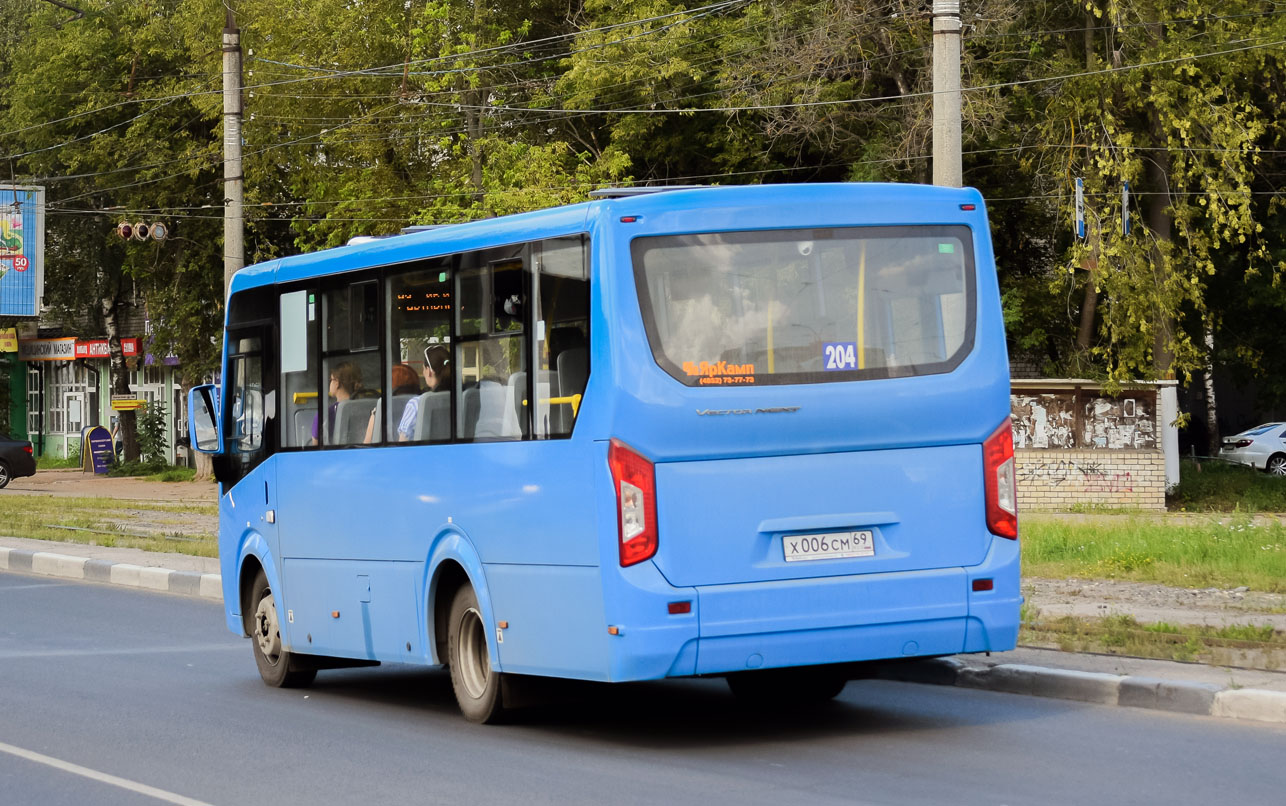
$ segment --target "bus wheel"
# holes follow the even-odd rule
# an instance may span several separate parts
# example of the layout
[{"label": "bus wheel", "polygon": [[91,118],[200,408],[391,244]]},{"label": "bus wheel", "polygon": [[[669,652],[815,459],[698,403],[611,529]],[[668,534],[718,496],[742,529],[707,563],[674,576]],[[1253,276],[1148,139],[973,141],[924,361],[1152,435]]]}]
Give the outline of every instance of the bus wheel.
[{"label": "bus wheel", "polygon": [[498,722],[504,714],[501,692],[501,673],[492,670],[488,651],[486,628],[472,587],[465,585],[456,592],[450,608],[448,620],[448,661],[453,689],[460,709],[467,720],[480,723]]},{"label": "bus wheel", "polygon": [[752,704],[764,706],[796,706],[822,703],[837,697],[848,683],[848,677],[842,671],[827,667],[795,667],[788,668],[741,672],[727,675],[726,680],[731,691],[739,699]]},{"label": "bus wheel", "polygon": [[248,630],[251,636],[256,664],[265,683],[274,687],[305,687],[312,683],[316,675],[316,670],[298,668],[298,664],[290,652],[283,647],[274,596],[263,571],[260,569],[255,577],[250,600],[251,606]]}]

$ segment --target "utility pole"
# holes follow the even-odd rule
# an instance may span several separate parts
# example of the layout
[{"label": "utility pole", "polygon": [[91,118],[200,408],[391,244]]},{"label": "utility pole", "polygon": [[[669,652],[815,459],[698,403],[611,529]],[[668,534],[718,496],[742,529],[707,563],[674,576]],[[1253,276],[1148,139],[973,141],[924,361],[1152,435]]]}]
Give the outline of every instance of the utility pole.
[{"label": "utility pole", "polygon": [[933,140],[932,150],[933,184],[942,186],[959,187],[963,184],[961,160],[961,41],[960,0],[934,0],[932,8],[933,32]]},{"label": "utility pole", "polygon": [[232,11],[229,7],[223,36],[223,88],[225,204],[224,209],[224,290],[226,299],[232,277],[244,264],[244,228],[242,148],[242,71],[240,39]]}]

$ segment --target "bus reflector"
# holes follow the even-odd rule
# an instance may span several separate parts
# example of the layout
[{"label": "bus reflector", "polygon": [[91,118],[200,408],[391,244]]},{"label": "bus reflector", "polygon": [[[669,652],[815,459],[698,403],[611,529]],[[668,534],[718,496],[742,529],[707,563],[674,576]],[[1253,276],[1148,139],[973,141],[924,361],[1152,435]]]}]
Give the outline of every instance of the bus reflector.
[{"label": "bus reflector", "polygon": [[976,205],[972,204],[961,204],[959,208],[963,211],[972,211],[976,210]]},{"label": "bus reflector", "polygon": [[972,591],[977,592],[989,591],[993,590],[994,584],[993,579],[989,578],[981,578],[972,580]]},{"label": "bus reflector", "polygon": [[1011,419],[1007,417],[1001,425],[983,444],[987,527],[993,534],[1015,540],[1018,536],[1017,523],[1016,478]]},{"label": "bus reflector", "polygon": [[686,601],[677,601],[668,603],[668,614],[687,614],[691,612],[691,600]]},{"label": "bus reflector", "polygon": [[612,438],[609,448],[608,460],[614,483],[618,507],[619,558],[621,567],[633,565],[655,556],[658,544],[656,510],[655,479],[653,464],[618,440]]}]

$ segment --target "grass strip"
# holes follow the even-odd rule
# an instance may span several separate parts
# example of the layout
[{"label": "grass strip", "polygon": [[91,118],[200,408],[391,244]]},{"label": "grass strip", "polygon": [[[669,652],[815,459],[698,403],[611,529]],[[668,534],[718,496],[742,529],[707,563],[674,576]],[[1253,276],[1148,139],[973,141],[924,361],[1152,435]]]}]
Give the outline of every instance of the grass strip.
[{"label": "grass strip", "polygon": [[1286,668],[1286,634],[1267,626],[1251,625],[1233,625],[1220,627],[1159,623],[1140,623],[1130,615],[1116,615],[1098,619],[1091,619],[1066,616],[1054,619],[1041,619],[1038,613],[1026,612],[1020,631],[1019,644],[1023,646],[1058,649],[1073,652],[1093,652],[1123,656],[1206,663],[1216,665],[1272,670]]},{"label": "grass strip", "polygon": [[[135,501],[123,502],[105,498],[71,498],[25,495],[0,497],[0,531],[7,535],[27,538],[105,546],[134,548],[163,552],[173,552],[208,557],[217,557],[217,538],[213,530],[208,533],[189,533],[173,529],[175,514],[217,516],[217,505],[159,501]],[[166,529],[148,530],[150,523],[162,524]]]},{"label": "grass strip", "polygon": [[1057,578],[1075,577],[1117,579],[1157,583],[1180,588],[1231,588],[1245,586],[1258,591],[1286,593],[1286,526],[1277,519],[1254,519],[1248,516],[1190,516],[1174,517],[1138,515],[1111,516],[1099,515],[1076,519],[1049,515],[1023,515],[1021,530],[1023,574],[1036,577]]},{"label": "grass strip", "polygon": [[1216,460],[1197,461],[1189,459],[1181,461],[1180,472],[1181,481],[1167,497],[1168,508],[1172,511],[1277,512],[1286,512],[1286,477],[1272,476],[1249,467]]}]

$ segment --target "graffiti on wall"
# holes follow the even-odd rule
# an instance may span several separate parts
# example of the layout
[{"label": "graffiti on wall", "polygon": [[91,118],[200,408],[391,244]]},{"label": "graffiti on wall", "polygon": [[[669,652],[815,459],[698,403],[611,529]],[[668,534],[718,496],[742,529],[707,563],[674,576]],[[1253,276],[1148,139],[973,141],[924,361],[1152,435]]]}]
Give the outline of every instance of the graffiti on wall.
[{"label": "graffiti on wall", "polygon": [[1096,396],[1085,403],[1083,443],[1085,447],[1116,449],[1155,449],[1157,445],[1153,413],[1151,409],[1151,401],[1145,398],[1126,398],[1116,399]]},{"label": "graffiti on wall", "polygon": [[1035,395],[1011,395],[1011,404],[1015,449],[1029,448],[1042,449],[1075,447],[1075,394],[1039,394]]},{"label": "graffiti on wall", "polygon": [[1076,490],[1088,493],[1109,493],[1134,492],[1131,472],[1107,472],[1099,463],[1073,460],[1060,460],[1020,465],[1018,473],[1020,485],[1027,484],[1055,487],[1067,486]]}]

